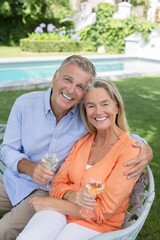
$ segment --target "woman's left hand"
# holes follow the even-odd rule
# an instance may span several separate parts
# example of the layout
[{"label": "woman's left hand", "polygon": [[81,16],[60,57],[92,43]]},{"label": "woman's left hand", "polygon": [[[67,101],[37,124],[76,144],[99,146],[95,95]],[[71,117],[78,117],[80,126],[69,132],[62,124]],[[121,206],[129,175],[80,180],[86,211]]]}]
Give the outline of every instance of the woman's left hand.
[{"label": "woman's left hand", "polygon": [[95,201],[96,195],[90,195],[86,189],[87,188],[80,188],[79,191],[77,191],[75,195],[75,199],[74,203],[79,206],[82,207],[86,207],[84,208],[93,210],[93,206],[96,206],[97,204],[96,199]]},{"label": "woman's left hand", "polygon": [[54,198],[52,198],[49,196],[37,196],[33,197],[33,198],[29,200],[29,205],[37,212],[43,210],[45,210],[52,209],[54,202]]}]

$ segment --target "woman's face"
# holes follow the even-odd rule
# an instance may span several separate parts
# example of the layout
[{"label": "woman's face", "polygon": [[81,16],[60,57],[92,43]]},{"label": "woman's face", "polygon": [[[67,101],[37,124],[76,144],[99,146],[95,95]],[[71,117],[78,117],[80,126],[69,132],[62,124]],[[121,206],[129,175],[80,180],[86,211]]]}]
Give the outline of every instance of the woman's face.
[{"label": "woman's face", "polygon": [[112,100],[107,90],[103,88],[92,88],[87,92],[85,100],[85,105],[88,119],[94,127],[98,130],[106,130],[111,127],[113,127],[115,126],[115,122],[116,116],[118,113],[118,108],[116,102]]}]

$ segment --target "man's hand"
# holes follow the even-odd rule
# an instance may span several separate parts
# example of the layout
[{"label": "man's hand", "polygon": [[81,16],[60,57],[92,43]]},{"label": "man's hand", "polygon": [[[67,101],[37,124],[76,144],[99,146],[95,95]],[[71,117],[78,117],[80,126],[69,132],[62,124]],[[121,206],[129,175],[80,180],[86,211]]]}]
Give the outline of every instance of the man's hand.
[{"label": "man's hand", "polygon": [[144,168],[148,165],[151,160],[153,156],[153,153],[151,147],[143,143],[137,142],[132,144],[134,145],[133,146],[141,149],[140,152],[139,156],[138,156],[134,159],[130,161],[125,163],[124,166],[128,167],[129,166],[136,165],[129,170],[124,173],[127,177],[127,179],[133,178],[136,179],[142,172]]},{"label": "man's hand", "polygon": [[55,168],[51,170],[50,170],[45,167],[44,167],[42,163],[37,163],[30,161],[27,159],[21,159],[18,164],[18,168],[19,172],[24,173],[30,176],[33,180],[35,182],[41,185],[43,185],[49,182],[52,178],[54,174],[55,170]]},{"label": "man's hand", "polygon": [[31,178],[32,176],[33,181],[41,185],[43,185],[49,182],[53,177],[55,169],[50,170],[45,167],[42,163],[36,164],[35,162],[35,166],[32,169],[31,174]]}]

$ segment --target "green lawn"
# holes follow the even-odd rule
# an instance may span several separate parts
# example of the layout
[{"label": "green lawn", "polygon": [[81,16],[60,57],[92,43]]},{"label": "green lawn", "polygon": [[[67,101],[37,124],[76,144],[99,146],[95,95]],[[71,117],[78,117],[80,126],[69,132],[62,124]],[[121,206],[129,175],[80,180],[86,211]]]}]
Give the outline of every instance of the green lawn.
[{"label": "green lawn", "polygon": [[[154,153],[154,157],[150,164],[150,166],[153,172],[155,180],[156,193],[156,197],[153,204],[149,215],[142,230],[136,240],[160,240],[160,218],[159,209],[160,189],[159,185],[160,181],[160,121],[160,76],[156,76],[154,77],[146,77],[136,78],[114,81],[121,93],[123,97],[124,101],[130,129],[130,132],[135,133],[146,139],[152,148]],[[15,99],[22,94],[29,91],[16,91],[12,92],[0,92],[0,101],[1,105],[0,110],[0,123],[6,123],[7,121],[8,115]]]},{"label": "green lawn", "polygon": [[98,54],[95,52],[77,52],[79,53],[71,52],[57,52],[41,53],[25,52],[21,51],[20,47],[12,47],[4,46],[0,46],[0,58],[9,58],[26,57],[34,57],[51,56],[62,56],[66,55],[67,56],[75,54],[86,55]]}]

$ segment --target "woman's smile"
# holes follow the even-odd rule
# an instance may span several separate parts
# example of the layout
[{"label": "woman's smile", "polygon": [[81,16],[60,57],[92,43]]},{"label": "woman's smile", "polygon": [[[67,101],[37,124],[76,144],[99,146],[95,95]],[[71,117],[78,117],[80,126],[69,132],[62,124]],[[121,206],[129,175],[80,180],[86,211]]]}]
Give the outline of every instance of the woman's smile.
[{"label": "woman's smile", "polygon": [[95,118],[96,121],[103,121],[107,119],[109,117],[103,117],[99,118]]}]

